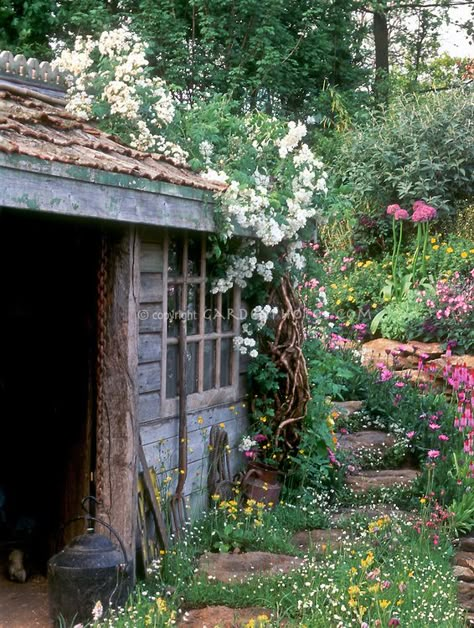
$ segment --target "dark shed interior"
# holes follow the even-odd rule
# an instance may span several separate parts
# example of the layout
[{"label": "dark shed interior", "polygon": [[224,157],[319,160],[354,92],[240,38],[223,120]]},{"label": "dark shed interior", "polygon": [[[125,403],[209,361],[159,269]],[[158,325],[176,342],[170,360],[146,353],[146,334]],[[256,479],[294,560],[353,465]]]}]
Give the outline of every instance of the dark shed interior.
[{"label": "dark shed interior", "polygon": [[46,561],[57,549],[58,529],[61,523],[78,513],[82,496],[89,494],[93,454],[92,447],[95,358],[96,292],[99,251],[99,237],[97,228],[83,222],[25,212],[12,212],[0,209],[0,526],[0,580],[7,573],[7,556],[14,547],[25,551],[28,575],[45,572]]}]

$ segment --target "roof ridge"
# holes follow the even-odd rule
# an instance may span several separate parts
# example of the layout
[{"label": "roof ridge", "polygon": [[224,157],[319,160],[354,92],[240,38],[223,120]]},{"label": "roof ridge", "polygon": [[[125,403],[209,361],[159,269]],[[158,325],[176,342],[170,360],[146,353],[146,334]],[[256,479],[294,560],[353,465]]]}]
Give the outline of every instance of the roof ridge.
[{"label": "roof ridge", "polygon": [[47,61],[40,61],[34,57],[28,59],[22,54],[13,55],[12,51],[4,50],[0,52],[0,76],[4,75],[10,78],[43,85],[61,91],[65,91],[67,86],[65,77],[65,73],[60,70]]}]

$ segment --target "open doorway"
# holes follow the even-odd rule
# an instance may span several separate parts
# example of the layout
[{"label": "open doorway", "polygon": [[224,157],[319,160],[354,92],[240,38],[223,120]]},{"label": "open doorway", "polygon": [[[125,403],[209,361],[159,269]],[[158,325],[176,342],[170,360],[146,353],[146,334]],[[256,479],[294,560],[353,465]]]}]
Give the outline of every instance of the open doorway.
[{"label": "open doorway", "polygon": [[[0,567],[0,612],[2,608],[2,578],[7,588],[8,556],[14,548],[24,553],[28,582],[45,577],[47,560],[57,549],[57,536],[59,525],[79,512],[81,499],[90,492],[90,473],[92,468],[94,400],[96,292],[99,251],[99,234],[94,225],[50,216],[38,216],[32,213],[0,210]],[[16,596],[21,595],[22,585],[17,582]],[[5,609],[0,614],[0,627],[5,619]]]}]

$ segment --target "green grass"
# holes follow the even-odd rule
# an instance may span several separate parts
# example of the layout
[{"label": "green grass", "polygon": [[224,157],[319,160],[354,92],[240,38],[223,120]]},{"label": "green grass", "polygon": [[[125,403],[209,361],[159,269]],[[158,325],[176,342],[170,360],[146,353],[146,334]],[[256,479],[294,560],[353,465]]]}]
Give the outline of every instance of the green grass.
[{"label": "green grass", "polygon": [[448,628],[460,628],[466,624],[457,605],[456,585],[451,566],[452,547],[441,531],[439,544],[435,547],[429,534],[418,534],[410,525],[398,520],[381,520],[375,525],[359,514],[345,521],[345,526],[357,538],[346,543],[341,551],[328,549],[326,554],[317,556],[307,551],[303,567],[291,573],[270,577],[256,575],[243,584],[225,584],[196,574],[197,557],[203,552],[216,546],[216,539],[222,538],[222,527],[233,523],[238,531],[244,527],[247,535],[247,550],[269,550],[297,555],[298,551],[289,544],[295,530],[327,524],[327,503],[313,494],[299,497],[294,503],[283,504],[261,515],[262,524],[252,530],[249,516],[233,509],[224,508],[190,527],[184,539],[175,545],[170,552],[162,557],[148,581],[139,585],[126,608],[120,610],[99,626],[125,628],[145,626],[159,627],[172,625],[183,612],[190,608],[221,604],[235,608],[253,606],[267,608],[272,615],[268,625],[277,626],[283,618],[290,627],[326,628],[370,626],[388,626],[390,620],[399,620],[401,626],[411,628],[439,625]]}]

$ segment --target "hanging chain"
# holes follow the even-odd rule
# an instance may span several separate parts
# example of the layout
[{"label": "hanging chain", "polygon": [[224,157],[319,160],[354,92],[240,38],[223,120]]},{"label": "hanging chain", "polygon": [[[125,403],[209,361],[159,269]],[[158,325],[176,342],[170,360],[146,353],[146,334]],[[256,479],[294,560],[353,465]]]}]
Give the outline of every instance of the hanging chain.
[{"label": "hanging chain", "polygon": [[106,425],[104,388],[105,368],[105,358],[107,323],[107,297],[108,263],[108,244],[106,236],[102,234],[101,239],[100,257],[97,281],[97,344],[96,377],[97,394],[96,405],[96,452],[95,473],[96,497],[99,502],[104,503],[104,473],[106,461]]}]

